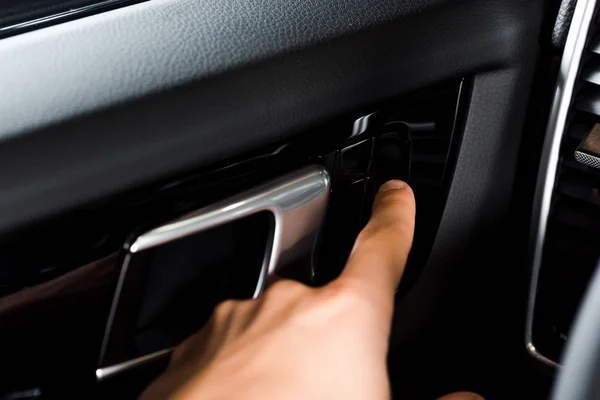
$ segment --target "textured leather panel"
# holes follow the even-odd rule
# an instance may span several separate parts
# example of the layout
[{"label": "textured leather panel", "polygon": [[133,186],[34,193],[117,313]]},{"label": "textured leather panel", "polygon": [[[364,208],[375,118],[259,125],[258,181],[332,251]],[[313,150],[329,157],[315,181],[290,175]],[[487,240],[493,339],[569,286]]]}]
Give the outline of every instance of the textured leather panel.
[{"label": "textured leather panel", "polygon": [[555,24],[553,29],[552,36],[552,44],[555,48],[560,49],[564,47],[577,1],[575,0],[562,0],[559,8]]},{"label": "textured leather panel", "polygon": [[237,3],[158,0],[0,41],[0,74],[3,78],[0,102],[0,135],[6,139],[0,146],[0,232],[106,195],[227,158],[270,143],[281,141],[330,118],[441,81],[492,69],[519,65],[521,59],[530,57],[530,46],[537,41],[541,2],[464,0],[447,4],[413,1],[335,1],[280,3],[281,10],[269,2],[250,1]]},{"label": "textured leather panel", "polygon": [[375,1],[353,0],[300,1],[226,0],[154,0],[0,41],[0,75],[3,81],[0,102],[0,137],[74,116],[112,104],[218,73],[283,52],[353,32],[422,11],[445,0],[379,0]]},{"label": "textured leather panel", "polygon": [[[500,232],[488,232],[489,228],[501,229],[506,218],[515,177],[524,110],[530,84],[529,74],[513,69],[480,75],[475,79],[472,96],[474,102],[469,111],[463,135],[461,147],[446,205],[431,255],[420,279],[413,290],[396,309],[396,328],[399,337],[415,336],[414,327],[420,329],[427,320],[431,320],[431,312],[427,307],[439,307],[444,301],[444,296],[449,287],[457,283],[453,280],[460,275],[465,258],[481,252],[485,254],[482,259],[489,257],[490,249],[481,250],[481,243],[492,246],[495,254],[502,254],[510,241],[506,239],[487,242]],[[497,110],[510,111],[511,118],[507,119]],[[504,130],[504,134],[499,135],[497,129]],[[526,66],[530,73],[532,64]],[[413,307],[418,302],[421,307]],[[531,48],[532,54],[537,50]]]}]

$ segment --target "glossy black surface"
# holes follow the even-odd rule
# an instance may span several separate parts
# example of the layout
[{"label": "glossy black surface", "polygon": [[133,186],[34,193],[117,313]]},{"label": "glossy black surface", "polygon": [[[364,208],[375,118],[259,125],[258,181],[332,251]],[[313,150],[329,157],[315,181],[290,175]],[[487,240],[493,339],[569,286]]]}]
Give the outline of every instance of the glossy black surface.
[{"label": "glossy black surface", "polygon": [[63,22],[100,12],[106,11],[132,3],[144,1],[145,0],[4,0],[0,2],[0,38],[26,32],[35,29],[39,29],[49,25]]},{"label": "glossy black surface", "polygon": [[[392,178],[405,179],[412,185],[420,205],[415,243],[403,288],[409,290],[424,265],[441,215],[446,195],[445,176],[453,170],[452,144],[458,137],[464,98],[469,90],[461,81],[451,83],[390,102],[368,112],[352,114],[316,128],[295,140],[209,168],[196,174],[113,197],[61,216],[27,231],[23,231],[0,244],[0,253],[6,260],[1,281],[5,295],[0,304],[24,292],[26,287],[49,283],[79,272],[81,266],[119,250],[131,235],[295,168],[314,162],[327,166],[332,176],[332,191],[328,215],[319,246],[314,284],[323,284],[337,276],[344,264],[358,230],[366,223],[376,188],[383,181]],[[180,296],[163,295],[154,313],[143,312],[145,300],[138,295],[126,302],[134,311],[122,323],[124,331],[137,331],[136,336],[122,335],[119,343],[112,348],[109,363],[122,361],[175,343],[203,324],[203,317],[189,322],[178,310],[185,310],[183,303],[174,301]],[[61,343],[64,359],[69,360],[84,347],[91,356],[86,360],[71,360],[73,368],[66,376],[79,376],[83,385],[89,379],[96,364],[100,343],[87,334],[85,343]],[[92,313],[94,332],[102,334],[120,263],[118,255],[112,265],[110,279],[101,288],[103,295],[95,298],[106,311]],[[234,266],[245,263],[243,258],[263,249],[254,243],[245,250],[215,256],[216,265]],[[361,116],[376,111],[378,115],[359,136],[352,137],[354,121]],[[140,287],[130,293],[143,293],[151,285],[160,284],[166,277],[147,280],[145,271],[133,284]],[[185,299],[209,293],[201,285],[208,283],[199,278],[198,283],[179,293]],[[63,324],[54,328],[68,332],[79,324],[74,315],[67,312]],[[27,354],[28,342],[12,338],[8,343]],[[209,253],[191,251],[185,256],[198,262]],[[53,361],[30,354],[41,368]],[[211,295],[203,316],[221,297]],[[239,250],[246,229],[236,229]],[[321,131],[329,131],[328,140],[314,141]],[[38,334],[44,329],[43,320],[36,323]],[[26,382],[35,375],[20,371]],[[175,322],[164,323],[165,316],[176,318]],[[221,228],[233,234],[233,225]],[[226,282],[233,275],[219,274]],[[205,236],[202,247],[212,238]],[[245,297],[234,290],[230,295]],[[60,386],[61,380],[57,379],[52,386]],[[247,262],[254,263],[256,257],[250,257]],[[24,318],[32,317],[22,312]],[[140,315],[140,320],[130,316]]]},{"label": "glossy black surface", "polygon": [[[436,399],[455,390],[473,390],[488,398],[537,398],[521,390],[539,375],[524,371],[523,320],[528,262],[525,253],[533,199],[528,189],[535,187],[539,149],[556,79],[550,46],[558,0],[342,0],[266,2],[259,0],[155,0],[0,40],[2,91],[0,102],[0,230],[8,281],[7,293],[20,294],[23,288],[81,269],[75,267],[118,247],[129,233],[127,228],[174,211],[165,190],[157,191],[157,182],[172,182],[187,174],[230,164],[234,158],[291,141],[338,118],[362,116],[405,94],[464,76],[473,77],[461,139],[451,142],[458,152],[451,174],[446,174],[447,197],[433,245],[418,279],[396,303],[390,343],[390,381],[395,399]],[[1,383],[44,377],[62,392],[83,380],[87,360],[97,344],[93,328],[78,327],[74,321],[90,322],[106,312],[88,305],[81,294],[74,302],[51,303],[30,322],[11,325],[36,346],[17,346],[2,359],[10,365]],[[189,191],[197,200],[228,187],[206,185],[207,190]],[[315,142],[327,142],[339,133],[331,127],[313,138]],[[77,396],[54,396],[86,398],[98,392],[74,392]],[[159,205],[151,207],[147,199],[163,196]],[[39,228],[37,240],[22,239]],[[46,278],[38,275],[40,265],[47,265]],[[520,153],[529,163],[516,165]],[[39,330],[50,320],[60,323]],[[101,294],[89,297],[101,305]],[[13,362],[16,353],[28,361]],[[240,179],[251,175],[242,168]],[[72,313],[74,307],[90,312]],[[140,210],[130,203],[136,197]],[[57,358],[66,368],[56,368]],[[47,224],[55,216],[58,225]],[[524,211],[516,216],[513,206]]]},{"label": "glossy black surface", "polygon": [[[3,259],[3,267],[0,271],[0,286],[6,294],[49,280],[120,249],[128,237],[172,218],[233,194],[290,170],[309,163],[320,163],[327,167],[336,178],[332,188],[333,194],[339,189],[337,179],[347,184],[367,177],[375,183],[394,177],[407,179],[414,188],[425,210],[432,210],[427,204],[437,204],[434,213],[422,212],[423,218],[427,215],[439,215],[445,193],[446,177],[451,174],[454,155],[450,150],[456,124],[460,130],[461,117],[464,112],[464,97],[468,95],[468,87],[460,92],[462,83],[458,82],[420,92],[386,104],[377,110],[382,117],[359,137],[350,138],[355,120],[369,111],[354,113],[318,127],[288,143],[274,145],[259,152],[250,153],[181,178],[160,183],[108,198],[40,223],[34,228],[18,232],[0,241],[0,255]],[[396,171],[377,172],[385,157],[371,158],[382,150],[388,137],[397,137],[399,126],[405,138],[410,137],[410,153],[400,158],[401,162]],[[363,160],[360,172],[341,170],[341,150],[368,140],[375,140],[374,150],[363,149],[368,160]],[[398,148],[402,153],[409,150],[404,144]],[[329,132],[328,136],[323,139],[321,132]],[[411,159],[409,177],[407,163]],[[35,253],[26,250],[36,248]]]},{"label": "glossy black surface", "polygon": [[[300,1],[279,2],[277,7],[265,1],[155,0],[0,40],[2,91],[0,104],[0,234],[40,220],[138,186],[179,176],[292,138],[334,118],[387,101],[450,79],[519,69],[529,62],[539,41],[537,36],[543,1],[497,0],[375,0],[323,0],[316,4]],[[506,108],[519,105],[512,99],[501,104]],[[492,130],[493,120],[477,130]]]}]

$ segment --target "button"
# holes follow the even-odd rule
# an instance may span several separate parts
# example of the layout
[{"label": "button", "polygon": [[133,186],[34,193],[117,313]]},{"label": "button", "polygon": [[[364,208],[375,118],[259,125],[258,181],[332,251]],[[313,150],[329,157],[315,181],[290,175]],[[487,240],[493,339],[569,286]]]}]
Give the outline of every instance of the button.
[{"label": "button", "polygon": [[335,172],[334,168],[335,168],[336,159],[337,155],[337,152],[333,152],[323,156],[319,157],[320,160],[324,167],[329,173],[333,175]]},{"label": "button", "polygon": [[327,216],[327,220],[324,227],[319,254],[316,258],[316,267],[315,284],[320,285],[329,282],[337,277],[343,269],[352,249],[355,240],[361,228],[361,215],[365,184],[365,178],[353,181],[347,176],[342,179],[338,177],[332,184],[332,191]]},{"label": "button", "polygon": [[365,185],[362,206],[360,220],[360,225],[361,229],[366,225],[369,220],[371,216],[372,207],[375,196],[378,189],[378,183],[371,177],[367,177],[365,181]]},{"label": "button", "polygon": [[391,179],[398,179],[407,180],[410,169],[411,145],[408,134],[403,134],[395,133],[387,133],[378,138],[373,153],[373,162],[371,167],[370,174],[374,179],[374,184],[378,186]]},{"label": "button", "polygon": [[372,150],[372,139],[369,139],[350,145],[340,150],[336,172],[340,174],[359,174],[367,172],[371,158]]}]

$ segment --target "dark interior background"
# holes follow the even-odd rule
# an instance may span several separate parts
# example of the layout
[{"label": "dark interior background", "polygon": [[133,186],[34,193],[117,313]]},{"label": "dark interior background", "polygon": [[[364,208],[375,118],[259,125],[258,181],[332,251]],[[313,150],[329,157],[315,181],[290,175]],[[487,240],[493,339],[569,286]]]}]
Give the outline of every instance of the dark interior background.
[{"label": "dark interior background", "polygon": [[[368,110],[413,93],[464,78],[469,80],[468,102],[461,125],[461,141],[441,220],[429,257],[413,287],[398,300],[391,343],[390,368],[395,399],[427,399],[456,390],[474,390],[489,398],[545,398],[551,377],[528,362],[523,339],[528,273],[528,242],[532,202],[541,145],[561,50],[551,40],[559,2],[538,0],[356,0],[308,2],[277,1],[154,0],[0,39],[0,237],[7,269],[26,268],[20,254],[34,252],[44,240],[40,227],[55,226],[58,235],[68,230],[68,218],[93,205],[115,201],[133,191],[174,181],[247,157],[262,149],[295,140],[312,131],[326,139],[327,131],[317,129],[344,116]],[[17,318],[2,323],[2,337],[11,339],[32,328]],[[43,345],[34,364],[51,365],[63,350],[50,351]],[[74,341],[102,335],[101,326],[88,326],[73,337]],[[110,300],[97,298],[97,308],[77,311],[81,313],[105,313]],[[60,315],[30,314],[60,323]],[[110,254],[88,255],[87,263]],[[110,223],[110,211],[99,223]]]}]

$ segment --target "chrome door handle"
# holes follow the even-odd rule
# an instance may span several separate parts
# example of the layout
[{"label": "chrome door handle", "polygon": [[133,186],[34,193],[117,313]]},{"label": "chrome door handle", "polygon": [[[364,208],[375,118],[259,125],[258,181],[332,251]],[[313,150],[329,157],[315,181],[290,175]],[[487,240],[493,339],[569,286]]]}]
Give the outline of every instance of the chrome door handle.
[{"label": "chrome door handle", "polygon": [[167,357],[170,349],[164,350],[111,366],[101,366],[110,340],[112,325],[119,307],[119,300],[132,258],[145,251],[230,222],[262,212],[270,212],[273,216],[274,222],[253,297],[257,297],[264,289],[269,276],[279,271],[280,267],[295,259],[298,254],[307,250],[311,251],[314,246],[317,234],[325,216],[330,186],[330,179],[326,170],[319,166],[309,166],[247,191],[190,213],[140,235],[126,248],[127,254],[122,268],[108,321],[102,346],[100,367],[95,372],[99,381],[157,359]]},{"label": "chrome door handle", "polygon": [[306,237],[316,234],[321,224],[326,210],[330,184],[328,173],[321,167],[312,166],[305,168],[243,193],[198,210],[169,223],[142,234],[129,246],[129,252],[135,254],[232,221],[265,211],[271,212],[274,217],[274,227],[254,296],[258,296],[264,288],[266,277],[274,272],[282,256],[289,252],[294,252],[294,248]]}]

